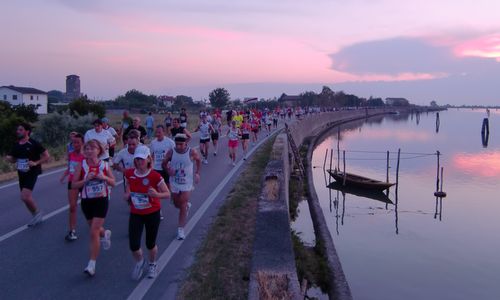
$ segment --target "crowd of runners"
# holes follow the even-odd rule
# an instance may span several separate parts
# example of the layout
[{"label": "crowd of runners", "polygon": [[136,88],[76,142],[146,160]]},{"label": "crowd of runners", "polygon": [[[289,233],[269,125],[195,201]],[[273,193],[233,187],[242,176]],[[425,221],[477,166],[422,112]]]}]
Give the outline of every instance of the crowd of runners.
[{"label": "crowd of runners", "polygon": [[[108,118],[96,119],[93,123],[93,128],[84,133],[71,132],[67,152],[67,167],[59,182],[67,184],[69,208],[68,232],[64,239],[70,242],[79,239],[76,230],[78,201],[81,200],[81,209],[89,226],[90,240],[89,261],[83,272],[94,277],[96,270],[96,262],[101,246],[105,251],[111,248],[112,231],[104,226],[112,190],[117,183],[113,171],[120,173],[123,178],[124,198],[130,209],[128,228],[129,245],[135,264],[132,274],[133,279],[140,279],[145,269],[149,278],[156,277],[157,239],[160,223],[163,218],[162,200],[170,199],[179,212],[178,219],[177,239],[182,240],[186,237],[184,230],[191,205],[190,196],[195,184],[199,183],[201,165],[209,163],[210,153],[216,156],[219,148],[219,139],[226,136],[230,164],[235,167],[237,150],[241,145],[244,161],[248,158],[249,145],[257,143],[258,133],[262,131],[268,136],[277,128],[279,120],[295,118],[301,119],[303,115],[320,112],[313,108],[251,110],[200,111],[194,132],[199,132],[199,151],[187,144],[194,136],[187,128],[189,117],[183,108],[177,118],[166,112],[163,124],[154,124],[154,118],[149,113],[143,128],[140,118],[131,116],[125,111],[122,118],[121,127],[116,130],[110,125]],[[30,137],[32,129],[30,124],[22,123],[16,129],[18,140],[7,157],[9,161],[16,164],[22,200],[33,217],[26,226],[33,227],[43,221],[43,214],[37,206],[32,194],[38,177],[42,171],[41,165],[49,161],[50,154],[39,142]],[[141,247],[141,237],[144,230],[148,257],[143,254]],[[115,154],[120,139],[123,148]]]}]

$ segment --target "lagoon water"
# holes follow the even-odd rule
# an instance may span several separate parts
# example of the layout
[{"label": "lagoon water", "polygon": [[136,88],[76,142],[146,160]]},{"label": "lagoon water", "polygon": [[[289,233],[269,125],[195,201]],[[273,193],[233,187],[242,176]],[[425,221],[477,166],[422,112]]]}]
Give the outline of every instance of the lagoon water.
[{"label": "lagoon water", "polygon": [[[406,115],[395,115],[373,118],[367,121],[342,126],[340,136],[340,150],[346,150],[346,171],[386,181],[386,151],[390,151],[390,170],[389,181],[395,182],[397,149],[401,149],[401,154],[397,200],[395,186],[390,189],[388,196],[392,204],[327,188],[329,177],[323,170],[326,149],[337,149],[337,128],[323,139],[313,153],[313,173],[315,188],[319,198],[342,265],[355,299],[500,299],[500,111],[491,110],[489,143],[487,147],[483,146],[481,135],[481,124],[486,115],[485,110],[452,110],[440,112],[440,129],[436,133],[436,114]],[[440,201],[433,194],[436,188],[437,150],[442,153],[440,160],[444,170],[444,190],[448,196]],[[310,229],[299,230],[304,241],[311,239]],[[337,165],[336,153],[332,164]]]}]

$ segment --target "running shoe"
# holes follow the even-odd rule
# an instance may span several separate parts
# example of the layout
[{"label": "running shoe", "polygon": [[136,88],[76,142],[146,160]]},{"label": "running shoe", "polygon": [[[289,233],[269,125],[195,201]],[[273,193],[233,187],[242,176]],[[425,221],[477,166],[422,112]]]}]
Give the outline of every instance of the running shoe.
[{"label": "running shoe", "polygon": [[39,224],[43,221],[43,213],[40,211],[38,211],[33,217],[27,225],[29,227],[33,227]]},{"label": "running shoe", "polygon": [[214,152],[213,155],[216,156],[217,156],[217,152]]},{"label": "running shoe", "polygon": [[135,280],[140,280],[143,274],[143,270],[146,264],[146,261],[147,260],[143,259],[139,262],[137,262],[133,270],[132,275],[132,279]]},{"label": "running shoe", "polygon": [[185,235],[184,230],[182,227],[179,227],[177,233],[177,240],[183,240],[185,239]]},{"label": "running shoe", "polygon": [[147,277],[150,278],[155,278],[157,275],[157,264],[155,263],[149,263],[148,270],[148,272]]},{"label": "running shoe", "polygon": [[111,230],[105,230],[104,236],[101,240],[102,246],[104,250],[109,250],[111,247],[111,237],[112,233]]},{"label": "running shoe", "polygon": [[65,240],[68,241],[74,241],[78,239],[78,238],[74,230],[72,230],[66,235]]},{"label": "running shoe", "polygon": [[236,165],[235,162],[232,162],[232,166],[234,167]]},{"label": "running shoe", "polygon": [[88,275],[89,277],[93,277],[95,274],[95,266],[92,266],[89,262],[89,265],[84,269],[84,273]]}]

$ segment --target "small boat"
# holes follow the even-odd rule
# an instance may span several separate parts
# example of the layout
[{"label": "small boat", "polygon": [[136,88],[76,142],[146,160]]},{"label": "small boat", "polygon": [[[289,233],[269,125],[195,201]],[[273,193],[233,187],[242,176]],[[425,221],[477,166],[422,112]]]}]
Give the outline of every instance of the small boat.
[{"label": "small boat", "polygon": [[394,185],[396,183],[385,182],[377,180],[346,172],[345,177],[343,172],[336,170],[327,170],[328,172],[335,180],[341,184],[344,184],[344,176],[345,178],[345,186],[355,187],[359,188],[375,190],[385,190]]},{"label": "small boat", "polygon": [[326,186],[331,189],[337,190],[343,193],[347,194],[351,194],[359,197],[366,198],[378,201],[389,204],[393,204],[389,197],[380,190],[375,190],[359,188],[347,186],[343,186],[342,183],[336,181]]}]

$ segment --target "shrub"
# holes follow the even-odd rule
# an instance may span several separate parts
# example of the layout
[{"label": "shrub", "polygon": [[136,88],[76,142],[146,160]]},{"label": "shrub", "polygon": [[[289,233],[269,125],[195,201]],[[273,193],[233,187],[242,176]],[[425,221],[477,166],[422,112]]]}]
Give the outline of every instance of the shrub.
[{"label": "shrub", "polygon": [[97,117],[92,114],[88,114],[80,117],[78,119],[74,118],[67,113],[61,114],[52,114],[44,118],[40,121],[38,126],[34,129],[34,137],[39,140],[45,145],[55,148],[67,143],[69,134],[72,131],[78,132],[83,135],[88,129],[92,127],[92,123]]}]

